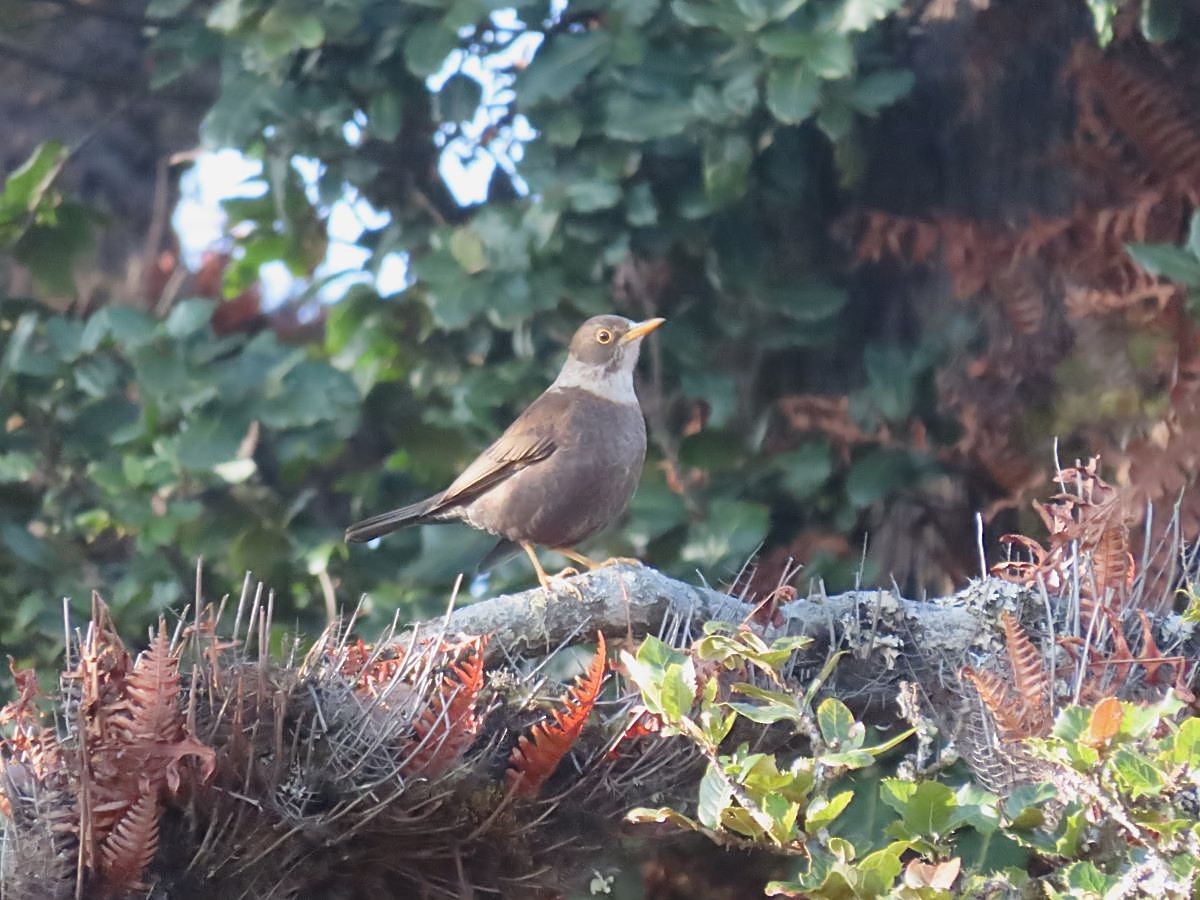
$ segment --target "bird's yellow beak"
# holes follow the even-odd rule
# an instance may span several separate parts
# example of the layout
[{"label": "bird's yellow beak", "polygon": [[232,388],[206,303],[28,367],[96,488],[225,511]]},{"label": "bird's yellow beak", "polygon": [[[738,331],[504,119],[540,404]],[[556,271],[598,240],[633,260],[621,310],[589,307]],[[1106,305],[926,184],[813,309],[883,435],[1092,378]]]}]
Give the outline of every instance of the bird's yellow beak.
[{"label": "bird's yellow beak", "polygon": [[620,339],[621,343],[628,343],[643,337],[659,327],[666,321],[664,318],[659,317],[657,318],[652,318],[636,324],[627,331],[624,336]]}]

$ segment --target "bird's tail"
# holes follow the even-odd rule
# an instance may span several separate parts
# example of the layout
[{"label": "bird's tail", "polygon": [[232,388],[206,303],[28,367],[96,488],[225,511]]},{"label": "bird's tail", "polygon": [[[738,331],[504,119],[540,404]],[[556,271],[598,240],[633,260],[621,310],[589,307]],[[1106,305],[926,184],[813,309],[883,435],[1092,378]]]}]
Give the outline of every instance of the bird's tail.
[{"label": "bird's tail", "polygon": [[366,542],[404,527],[442,520],[437,514],[444,496],[442,492],[419,502],[380,514],[355,523],[346,529],[345,538],[346,542]]}]

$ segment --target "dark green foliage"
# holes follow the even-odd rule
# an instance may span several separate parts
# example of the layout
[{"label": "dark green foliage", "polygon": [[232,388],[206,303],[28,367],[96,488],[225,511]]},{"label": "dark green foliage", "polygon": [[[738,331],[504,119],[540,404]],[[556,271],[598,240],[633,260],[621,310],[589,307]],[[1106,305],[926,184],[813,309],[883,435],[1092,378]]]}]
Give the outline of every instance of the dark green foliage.
[{"label": "dark green foliage", "polygon": [[[650,406],[652,441],[670,472],[674,493],[652,467],[624,537],[608,549],[647,554],[658,564],[727,579],[764,539],[786,540],[800,527],[847,527],[863,509],[932,470],[900,449],[882,461],[866,455],[846,483],[827,451],[806,449],[780,421],[773,402],[798,391],[855,390],[865,379],[857,359],[870,304],[853,301],[833,278],[842,263],[826,229],[840,202],[826,185],[854,177],[836,161],[853,159],[857,117],[874,115],[909,91],[912,74],[884,65],[875,30],[898,0],[785,2],[615,0],[557,9],[540,2],[515,4],[517,20],[477,1],[390,3],[361,0],[292,4],[223,0],[206,8],[206,19],[171,32],[172,51],[218,37],[225,82],[205,127],[209,139],[262,155],[272,173],[297,153],[321,159],[317,193],[327,203],[349,186],[392,215],[391,224],[361,236],[375,270],[390,253],[401,253],[409,266],[409,286],[384,302],[363,286],[330,310],[328,351],[364,391],[367,413],[352,465],[385,469],[343,481],[355,495],[354,515],[372,512],[433,490],[542,386],[558,364],[560,343],[583,316],[615,309],[637,317],[660,313],[671,319],[641,391]],[[860,410],[865,428],[933,413],[923,386],[937,357],[888,345],[868,373]],[[501,158],[484,204],[464,209],[453,201],[436,168],[440,145],[471,159]],[[522,117],[539,132],[516,152],[508,151]],[[427,558],[401,576],[410,579],[447,571]],[[475,78],[474,59],[495,72],[484,86]],[[271,198],[287,179],[271,177]]]},{"label": "dark green foliage", "polygon": [[[123,623],[136,602],[150,618],[185,595],[196,556],[207,558],[212,579],[235,588],[248,567],[279,588],[279,622],[299,612],[309,627],[324,617],[320,578],[344,605],[369,587],[375,612],[441,604],[457,572],[470,572],[489,542],[463,529],[423,529],[390,537],[379,549],[344,548],[340,529],[355,518],[416,499],[443,486],[552,377],[565,338],[585,315],[613,310],[671,320],[643,367],[653,457],[627,523],[591,552],[634,552],[667,569],[728,581],[763,542],[786,543],[801,529],[851,529],[866,508],[933,470],[906,450],[835,449],[791,432],[775,401],[798,392],[856,391],[854,414],[865,430],[933,412],[924,392],[935,358],[886,346],[866,371],[858,362],[871,303],[850,296],[838,280],[843,260],[827,229],[841,202],[831,184],[853,179],[857,122],[901,98],[913,82],[880,48],[879,26],[900,0],[616,0],[560,9],[544,2],[517,3],[516,19],[479,0],[348,0],[175,2],[149,4],[155,82],[161,86],[219,66],[221,87],[204,123],[205,138],[263,159],[265,195],[227,204],[240,242],[223,280],[226,297],[248,288],[262,263],[281,259],[296,275],[309,275],[325,251],[324,221],[331,203],[351,190],[390,214],[391,222],[360,237],[374,272],[394,253],[408,266],[408,285],[390,298],[361,285],[328,310],[324,347],[286,348],[269,335],[215,337],[206,325],[211,307],[185,301],[163,319],[115,306],[85,319],[56,317],[34,306],[6,305],[4,399],[25,424],[4,435],[4,600],[21,612],[7,628],[16,636],[35,617],[43,634],[56,634],[59,595],[82,603],[90,586],[110,584]],[[70,255],[85,245],[90,225],[53,192],[53,175],[70,158],[49,145],[11,179],[0,206],[0,237],[53,293],[70,293]],[[457,204],[437,168],[443,152],[502,159],[481,206]],[[308,194],[291,162],[298,155],[320,160],[319,176]],[[492,589],[529,573],[517,562],[493,578]],[[538,133],[523,145],[515,142],[525,119]]]},{"label": "dark green foliage", "polygon": [[214,585],[235,587],[245,569],[255,569],[279,584],[285,608],[321,607],[316,577],[339,547],[340,521],[324,507],[336,462],[359,421],[360,396],[351,379],[305,349],[281,345],[272,333],[217,337],[209,325],[214,303],[185,299],[160,321],[136,309],[109,306],[84,321],[54,314],[37,304],[8,301],[0,306],[0,406],[6,413],[0,444],[0,584],[7,614],[0,618],[0,643],[25,658],[45,656],[61,635],[61,597],[70,597],[78,609],[88,602],[88,590],[102,587],[114,608],[140,621],[187,602],[196,559],[205,558]]},{"label": "dark green foliage", "polygon": [[[683,735],[709,762],[687,812],[671,807],[634,809],[629,821],[662,823],[705,835],[718,845],[768,850],[787,860],[794,879],[767,885],[768,895],[817,898],[868,897],[925,898],[1023,896],[1030,886],[1051,897],[1101,897],[1135,876],[1158,879],[1168,896],[1193,896],[1198,876],[1195,849],[1200,830],[1194,815],[1200,722],[1171,691],[1153,703],[1137,704],[1106,698],[1093,709],[1072,706],[1061,710],[1050,737],[1026,740],[1023,745],[1043,764],[1044,782],[1027,781],[1002,798],[981,789],[955,768],[944,773],[950,784],[899,766],[900,777],[888,777],[876,759],[905,742],[916,728],[868,739],[868,730],[838,698],[814,701],[834,662],[807,686],[789,680],[789,660],[806,638],[784,638],[769,646],[750,631],[711,624],[686,653],[648,637],[635,654],[624,651],[621,659],[647,710],[660,718],[663,733]],[[767,752],[755,752],[729,735],[745,734],[746,719],[775,728]],[[749,673],[770,683],[770,689],[735,680]]]}]

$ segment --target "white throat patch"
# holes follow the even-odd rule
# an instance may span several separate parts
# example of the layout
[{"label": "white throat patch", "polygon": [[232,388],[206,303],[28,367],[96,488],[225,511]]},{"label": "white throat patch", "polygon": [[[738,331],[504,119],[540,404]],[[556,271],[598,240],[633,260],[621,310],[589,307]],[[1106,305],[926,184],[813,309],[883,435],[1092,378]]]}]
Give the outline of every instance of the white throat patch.
[{"label": "white throat patch", "polygon": [[[634,387],[632,364],[627,368],[623,366],[611,371],[597,366],[585,364],[574,358],[568,358],[559,374],[550,387],[551,390],[573,388],[587,391],[612,402],[636,404],[637,399]],[[636,355],[631,361],[636,365]],[[623,361],[628,365],[629,359]]]}]

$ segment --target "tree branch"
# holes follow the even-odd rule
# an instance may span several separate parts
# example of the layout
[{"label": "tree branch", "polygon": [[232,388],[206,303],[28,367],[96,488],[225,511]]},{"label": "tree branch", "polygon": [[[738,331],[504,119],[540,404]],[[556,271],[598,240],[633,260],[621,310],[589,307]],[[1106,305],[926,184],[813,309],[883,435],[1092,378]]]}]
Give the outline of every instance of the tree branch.
[{"label": "tree branch", "polygon": [[[555,590],[549,594],[541,588],[496,597],[452,611],[446,624],[449,631],[475,635],[491,634],[490,655],[539,656],[560,644],[589,641],[599,629],[609,637],[642,636],[648,633],[667,634],[709,621],[740,622],[748,620],[755,607],[716,591],[678,581],[652,568],[618,564],[554,582]],[[999,604],[1020,594],[1016,586],[994,579],[976,583],[948,600],[926,602],[907,600],[885,590],[859,590],[833,596],[816,595],[796,600],[780,608],[783,625],[769,628],[766,637],[805,634],[815,638],[811,653],[822,658],[829,650],[848,649],[852,658],[839,666],[840,676],[858,671],[853,680],[888,685],[912,669],[895,665],[899,657],[959,657],[987,630]],[[440,619],[421,626],[442,628]]]}]

